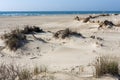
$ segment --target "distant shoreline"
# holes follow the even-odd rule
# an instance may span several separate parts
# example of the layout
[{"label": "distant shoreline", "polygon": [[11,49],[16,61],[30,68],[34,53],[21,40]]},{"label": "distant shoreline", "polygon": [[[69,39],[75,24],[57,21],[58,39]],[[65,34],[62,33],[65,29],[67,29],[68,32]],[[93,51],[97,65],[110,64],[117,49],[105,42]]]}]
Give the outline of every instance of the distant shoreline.
[{"label": "distant shoreline", "polygon": [[54,15],[52,16],[61,15],[73,15],[86,14],[120,14],[120,11],[0,11],[0,16],[45,16]]}]

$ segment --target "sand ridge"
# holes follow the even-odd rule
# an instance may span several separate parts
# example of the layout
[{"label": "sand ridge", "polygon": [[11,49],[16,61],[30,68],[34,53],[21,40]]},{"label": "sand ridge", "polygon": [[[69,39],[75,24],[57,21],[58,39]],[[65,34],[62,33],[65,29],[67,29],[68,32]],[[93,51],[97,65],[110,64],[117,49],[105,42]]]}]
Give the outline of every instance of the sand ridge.
[{"label": "sand ridge", "polygon": [[[9,50],[5,48],[4,42],[0,39],[0,50],[1,48],[0,57],[0,62],[19,64],[19,65],[29,67],[34,67],[32,66],[36,65],[40,66],[43,65],[47,66],[48,70],[52,72],[56,72],[55,76],[59,79],[55,79],[57,80],[97,80],[97,79],[91,78],[93,76],[94,70],[93,66],[91,64],[96,57],[102,54],[108,54],[113,55],[119,57],[120,39],[119,32],[120,34],[120,29],[119,27],[115,27],[111,29],[103,29],[99,30],[98,28],[99,24],[95,23],[85,23],[74,20],[74,15],[70,15],[64,16],[66,15],[62,15],[58,16],[45,16],[17,17],[0,17],[0,28],[1,36],[4,32],[8,32],[8,31],[19,27],[21,29],[26,25],[34,25],[38,26],[47,32],[45,33],[38,33],[34,35],[38,38],[41,38],[47,42],[48,43],[45,43],[35,39],[32,35],[27,35],[27,38],[29,41],[26,45],[14,52]],[[69,38],[63,39],[55,39],[52,34],[59,30],[63,30],[67,28],[68,28],[72,30],[80,33],[86,37],[85,39],[84,39],[80,37],[70,36]],[[91,20],[97,21],[98,20],[103,21],[107,19],[117,23],[120,21],[120,16],[110,15],[112,16],[103,17],[99,17]],[[99,79],[100,80],[115,80],[117,79],[111,76],[107,78],[106,76],[104,77]],[[104,40],[93,39],[89,37],[93,35],[101,38]],[[87,15],[78,15],[81,17],[85,17],[89,15]],[[84,78],[86,79],[80,77],[91,77],[89,78]],[[77,77],[73,76],[75,75],[79,76]],[[70,76],[72,75],[72,79]],[[69,73],[70,73],[72,74],[68,74]]]}]

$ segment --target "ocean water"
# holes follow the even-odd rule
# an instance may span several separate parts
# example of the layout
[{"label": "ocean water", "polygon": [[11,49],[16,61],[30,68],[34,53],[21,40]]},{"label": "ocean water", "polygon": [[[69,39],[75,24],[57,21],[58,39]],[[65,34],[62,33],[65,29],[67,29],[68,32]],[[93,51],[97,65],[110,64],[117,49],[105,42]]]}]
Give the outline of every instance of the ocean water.
[{"label": "ocean water", "polygon": [[120,14],[120,11],[0,11],[0,16],[38,16],[51,15],[61,15],[74,14],[102,14],[106,13],[113,14]]}]

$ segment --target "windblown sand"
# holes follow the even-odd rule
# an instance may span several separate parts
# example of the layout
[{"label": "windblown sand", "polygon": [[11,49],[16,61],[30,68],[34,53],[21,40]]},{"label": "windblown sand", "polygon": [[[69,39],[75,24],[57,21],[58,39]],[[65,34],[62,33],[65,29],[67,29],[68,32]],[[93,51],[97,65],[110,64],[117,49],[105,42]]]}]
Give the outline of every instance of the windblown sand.
[{"label": "windblown sand", "polygon": [[[35,39],[31,34],[27,35],[27,39],[30,41],[21,48],[14,52],[10,51],[6,48],[4,48],[5,46],[4,41],[0,40],[0,63],[4,63],[8,64],[10,63],[24,67],[31,68],[32,68],[36,66],[46,66],[49,72],[54,72],[55,74],[56,80],[98,80],[93,77],[94,73],[94,68],[92,64],[94,63],[94,59],[98,56],[103,55],[110,55],[114,56],[118,58],[120,57],[120,27],[114,27],[110,29],[106,28],[98,30],[99,24],[97,23],[85,23],[78,21],[74,20],[75,15],[59,15],[57,16],[39,16],[19,17],[0,17],[0,35],[1,35],[17,28],[24,29],[22,28],[26,25],[34,25],[39,27],[43,29],[47,33],[38,33],[34,35],[37,36],[35,37],[44,39],[47,43],[45,43]],[[55,39],[52,34],[59,30],[63,30],[65,29],[68,28],[81,34],[87,38],[84,39],[80,37],[72,36],[68,38],[64,39]],[[101,21],[108,20],[112,21],[116,24],[120,22],[120,15],[113,15],[104,17],[99,17],[91,20],[95,21],[99,20]],[[116,80],[116,78],[109,76],[104,76],[104,77],[97,79],[100,80]],[[93,35],[101,38],[104,40],[93,39],[89,37]],[[86,17],[90,15],[88,15],[79,15],[79,17]]]}]

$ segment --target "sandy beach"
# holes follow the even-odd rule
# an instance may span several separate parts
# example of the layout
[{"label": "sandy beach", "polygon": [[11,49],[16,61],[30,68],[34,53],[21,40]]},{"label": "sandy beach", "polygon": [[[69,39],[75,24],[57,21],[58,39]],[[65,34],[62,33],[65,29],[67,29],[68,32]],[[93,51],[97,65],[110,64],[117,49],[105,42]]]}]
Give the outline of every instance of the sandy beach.
[{"label": "sandy beach", "polygon": [[[84,22],[81,20],[75,20],[75,17],[77,16],[80,18],[86,18],[90,16],[96,16],[101,14],[88,14],[84,15],[80,14],[82,15],[61,15],[53,16],[28,16],[0,17],[0,34],[1,36],[6,33],[10,32],[11,30],[18,29],[22,29],[27,25],[32,26],[36,26],[44,30],[46,32],[42,33],[37,33],[33,35],[29,34],[26,35],[28,42],[23,46],[15,51],[10,51],[5,45],[4,40],[0,39],[0,63],[10,64],[19,65],[19,67],[25,68],[32,69],[37,66],[43,68],[41,69],[47,68],[48,75],[50,75],[54,76],[54,79],[44,79],[47,80],[118,80],[117,77],[114,77],[110,75],[103,76],[99,78],[94,78],[95,69],[93,65],[95,59],[100,56],[103,55],[112,56],[119,60],[120,56],[120,27],[118,26],[114,26],[120,23],[120,15],[114,15],[110,14],[109,16],[99,16],[94,18],[90,18],[88,22]],[[78,36],[74,36],[74,35],[67,37],[64,39],[60,38],[56,38],[53,36],[57,31],[62,30],[66,30],[64,29],[69,28],[69,30],[82,34],[85,38]],[[100,27],[100,23],[98,22],[104,22],[105,20],[112,21],[115,25],[111,25],[104,26]],[[34,36],[41,39],[45,41],[46,42],[43,42],[35,38],[34,37]]]}]

